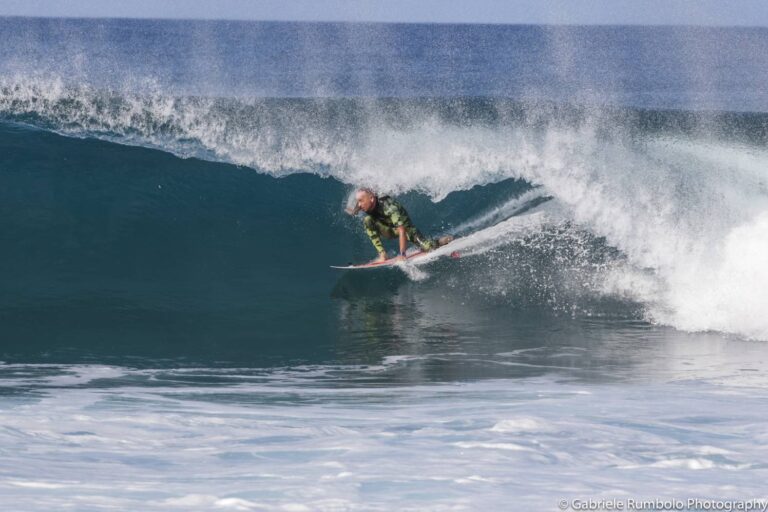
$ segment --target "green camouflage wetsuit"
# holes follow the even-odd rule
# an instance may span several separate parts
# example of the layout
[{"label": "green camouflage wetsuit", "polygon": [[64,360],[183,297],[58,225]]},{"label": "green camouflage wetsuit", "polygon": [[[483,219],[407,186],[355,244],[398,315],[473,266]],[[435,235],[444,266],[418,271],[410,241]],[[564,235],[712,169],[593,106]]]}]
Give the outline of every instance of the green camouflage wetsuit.
[{"label": "green camouflage wetsuit", "polygon": [[438,247],[437,241],[424,237],[413,225],[408,214],[403,206],[389,196],[378,197],[376,206],[372,212],[366,214],[363,220],[365,230],[374,246],[379,253],[385,252],[380,236],[392,239],[399,238],[397,227],[404,226],[408,241],[417,245],[424,251],[428,251]]}]

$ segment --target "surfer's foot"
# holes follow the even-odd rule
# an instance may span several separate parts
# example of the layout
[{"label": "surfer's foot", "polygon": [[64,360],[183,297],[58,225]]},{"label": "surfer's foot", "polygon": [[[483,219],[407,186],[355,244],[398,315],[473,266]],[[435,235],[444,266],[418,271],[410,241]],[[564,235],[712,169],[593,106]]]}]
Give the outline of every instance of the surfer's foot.
[{"label": "surfer's foot", "polygon": [[446,245],[455,239],[452,235],[446,235],[439,238],[438,237],[437,243],[437,247],[441,247]]}]

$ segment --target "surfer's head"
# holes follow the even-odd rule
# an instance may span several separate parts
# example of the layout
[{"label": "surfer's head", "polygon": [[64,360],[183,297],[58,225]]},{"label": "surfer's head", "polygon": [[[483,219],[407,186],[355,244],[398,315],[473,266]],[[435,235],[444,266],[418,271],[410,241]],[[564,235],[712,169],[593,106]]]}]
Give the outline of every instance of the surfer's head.
[{"label": "surfer's head", "polygon": [[367,188],[358,188],[355,194],[356,208],[365,212],[370,213],[376,207],[377,197],[375,193],[371,189]]}]

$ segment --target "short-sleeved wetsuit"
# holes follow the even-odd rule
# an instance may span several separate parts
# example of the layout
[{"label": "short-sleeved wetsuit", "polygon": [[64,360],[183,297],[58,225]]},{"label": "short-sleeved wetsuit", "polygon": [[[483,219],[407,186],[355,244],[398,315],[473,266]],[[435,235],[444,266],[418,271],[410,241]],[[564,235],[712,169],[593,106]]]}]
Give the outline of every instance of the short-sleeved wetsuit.
[{"label": "short-sleeved wetsuit", "polygon": [[363,222],[365,230],[379,254],[385,251],[381,240],[381,236],[391,239],[399,238],[397,228],[403,225],[408,240],[417,245],[424,251],[428,251],[438,247],[437,241],[424,237],[413,225],[408,214],[403,206],[389,196],[382,196],[377,199],[376,207],[364,217]]}]

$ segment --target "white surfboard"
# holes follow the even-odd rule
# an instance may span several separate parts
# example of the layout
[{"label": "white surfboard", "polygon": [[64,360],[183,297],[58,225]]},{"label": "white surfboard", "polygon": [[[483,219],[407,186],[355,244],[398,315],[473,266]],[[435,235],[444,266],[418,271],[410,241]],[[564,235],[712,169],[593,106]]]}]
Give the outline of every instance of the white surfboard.
[{"label": "white surfboard", "polygon": [[407,254],[405,259],[392,258],[379,262],[376,261],[362,264],[342,266],[331,266],[331,268],[349,270],[384,268],[403,265],[409,265],[422,264],[431,261],[447,254],[452,258],[460,258],[459,251],[449,251],[450,243],[437,249],[427,252],[420,250],[416,250]]}]

